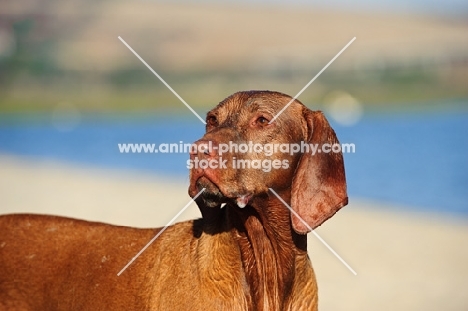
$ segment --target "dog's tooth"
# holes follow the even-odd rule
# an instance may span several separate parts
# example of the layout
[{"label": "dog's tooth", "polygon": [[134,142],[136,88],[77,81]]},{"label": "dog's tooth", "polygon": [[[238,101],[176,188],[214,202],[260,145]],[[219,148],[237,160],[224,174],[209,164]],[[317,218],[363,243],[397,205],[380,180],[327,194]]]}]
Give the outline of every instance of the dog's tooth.
[{"label": "dog's tooth", "polygon": [[249,200],[249,196],[248,195],[244,195],[237,198],[236,202],[239,208],[244,208],[247,204]]},{"label": "dog's tooth", "polygon": [[239,208],[244,208],[246,205],[246,203],[242,202],[241,203],[238,199],[237,204]]}]

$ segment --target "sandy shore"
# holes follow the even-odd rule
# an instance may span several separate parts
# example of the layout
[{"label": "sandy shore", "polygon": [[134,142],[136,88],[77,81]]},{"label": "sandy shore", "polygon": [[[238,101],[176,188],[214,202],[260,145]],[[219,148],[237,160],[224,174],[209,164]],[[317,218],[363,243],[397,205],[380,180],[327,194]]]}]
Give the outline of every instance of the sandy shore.
[{"label": "sandy shore", "polygon": [[[343,257],[359,275],[355,276],[330,253],[313,235],[309,234],[309,253],[318,277],[321,310],[468,310],[468,221],[451,218],[445,216],[416,213],[401,209],[397,212],[389,206],[371,203],[351,198],[351,203],[316,231]],[[21,159],[3,155],[0,159],[0,214],[23,212],[55,214],[124,225],[148,227],[164,226],[190,199],[187,194],[188,178],[183,181],[169,180],[139,173],[97,169],[33,160]],[[196,206],[192,204],[177,221],[189,219],[200,216]]]}]

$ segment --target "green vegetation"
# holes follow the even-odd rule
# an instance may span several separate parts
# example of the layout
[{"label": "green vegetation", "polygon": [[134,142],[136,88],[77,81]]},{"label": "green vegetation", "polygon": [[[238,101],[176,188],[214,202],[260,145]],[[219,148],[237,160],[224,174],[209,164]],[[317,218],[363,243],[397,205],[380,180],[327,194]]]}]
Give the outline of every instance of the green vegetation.
[{"label": "green vegetation", "polygon": [[[133,69],[113,72],[104,77],[89,77],[76,73],[56,72],[52,74],[34,74],[32,79],[28,79],[23,83],[13,83],[4,85],[0,99],[0,112],[45,112],[53,110],[56,105],[62,102],[72,103],[80,111],[94,113],[119,113],[153,111],[163,110],[177,112],[186,109],[183,105],[160,81],[145,68],[140,70]],[[369,107],[388,108],[388,102],[394,107],[404,108],[408,104],[422,108],[432,102],[468,98],[468,89],[464,84],[467,79],[459,81],[454,78],[460,71],[467,70],[463,68],[454,69],[444,74],[441,70],[415,68],[402,70],[334,71],[325,72],[299,99],[309,105],[320,104],[329,93],[335,90],[345,91]],[[272,73],[209,72],[182,74],[161,73],[168,83],[189,103],[200,110],[212,107],[225,97],[236,91],[248,89],[267,89],[281,91],[293,96],[311,79],[317,70],[309,72],[292,72],[285,76],[276,75]]]},{"label": "green vegetation", "polygon": [[[70,39],[86,29],[88,19],[93,20],[91,15],[75,15],[71,22],[60,15],[46,19],[39,15],[25,15],[15,20],[11,19],[10,32],[14,42],[11,53],[0,54],[0,113],[45,113],[53,111],[59,105],[65,102],[84,113],[144,113],[148,111],[186,112],[186,108],[159,80],[118,42],[109,41],[92,55],[73,54],[77,45],[82,51],[93,50],[107,34],[94,41]],[[407,108],[408,104],[422,109],[431,107],[434,103],[457,99],[468,100],[468,64],[466,53],[454,52],[448,56],[440,59],[396,58],[383,63],[366,62],[361,59],[346,62],[346,58],[331,66],[299,97],[308,106],[319,106],[326,100],[328,95],[336,91],[345,92],[369,108],[386,109]],[[236,91],[252,89],[266,89],[280,91],[293,96],[319,71],[324,64],[300,67],[290,55],[287,61],[250,68],[247,62],[235,69],[235,62],[221,62],[206,69],[199,65],[185,65],[171,71],[164,61],[173,62],[176,57],[169,53],[159,57],[146,52],[150,63],[155,65],[158,72],[189,104],[200,111],[204,111]],[[125,53],[127,64],[116,56],[108,58],[115,60],[106,67],[95,67],[100,61],[91,61],[93,56],[101,61],[120,48]],[[182,48],[186,42],[190,43],[186,52],[199,47],[198,42],[184,38],[178,47]],[[68,27],[58,27],[53,22],[57,17],[62,17],[61,23]],[[84,67],[77,66],[74,61],[81,56],[79,64],[88,64]],[[68,57],[65,62],[60,55]]]}]

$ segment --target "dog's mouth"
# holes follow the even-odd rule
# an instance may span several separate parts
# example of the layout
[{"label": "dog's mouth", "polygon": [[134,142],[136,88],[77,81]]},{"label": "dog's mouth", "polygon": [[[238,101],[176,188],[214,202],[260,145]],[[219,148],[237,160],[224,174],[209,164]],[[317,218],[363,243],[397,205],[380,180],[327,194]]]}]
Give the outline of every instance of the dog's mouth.
[{"label": "dog's mouth", "polygon": [[222,192],[222,191],[215,183],[205,176],[201,176],[196,182],[195,184],[198,192],[205,188],[204,192],[200,196],[204,202],[206,206],[211,207],[218,207],[222,204],[232,202],[240,208],[244,208],[248,204],[252,197],[252,194],[236,194],[228,195]]},{"label": "dog's mouth", "polygon": [[216,184],[206,177],[202,176],[196,181],[195,185],[198,192],[200,192],[204,187],[205,189],[200,196],[204,202],[208,207],[217,207],[226,202],[227,199]]}]

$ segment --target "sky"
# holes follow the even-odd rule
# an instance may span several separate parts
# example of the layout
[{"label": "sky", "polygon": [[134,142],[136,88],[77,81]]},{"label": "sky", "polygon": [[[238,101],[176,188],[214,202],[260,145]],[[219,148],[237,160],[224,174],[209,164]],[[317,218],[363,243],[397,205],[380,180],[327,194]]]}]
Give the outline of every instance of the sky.
[{"label": "sky", "polygon": [[[401,0],[383,0],[379,1],[371,0],[357,0],[353,1],[339,0],[294,0],[290,1],[274,0],[222,0],[225,2],[230,2],[237,3],[242,2],[252,4],[298,5],[303,5],[351,11],[379,11],[397,13],[418,13],[436,15],[465,17],[468,18],[468,0],[413,0],[409,1]],[[199,1],[192,0],[194,3]]]}]

